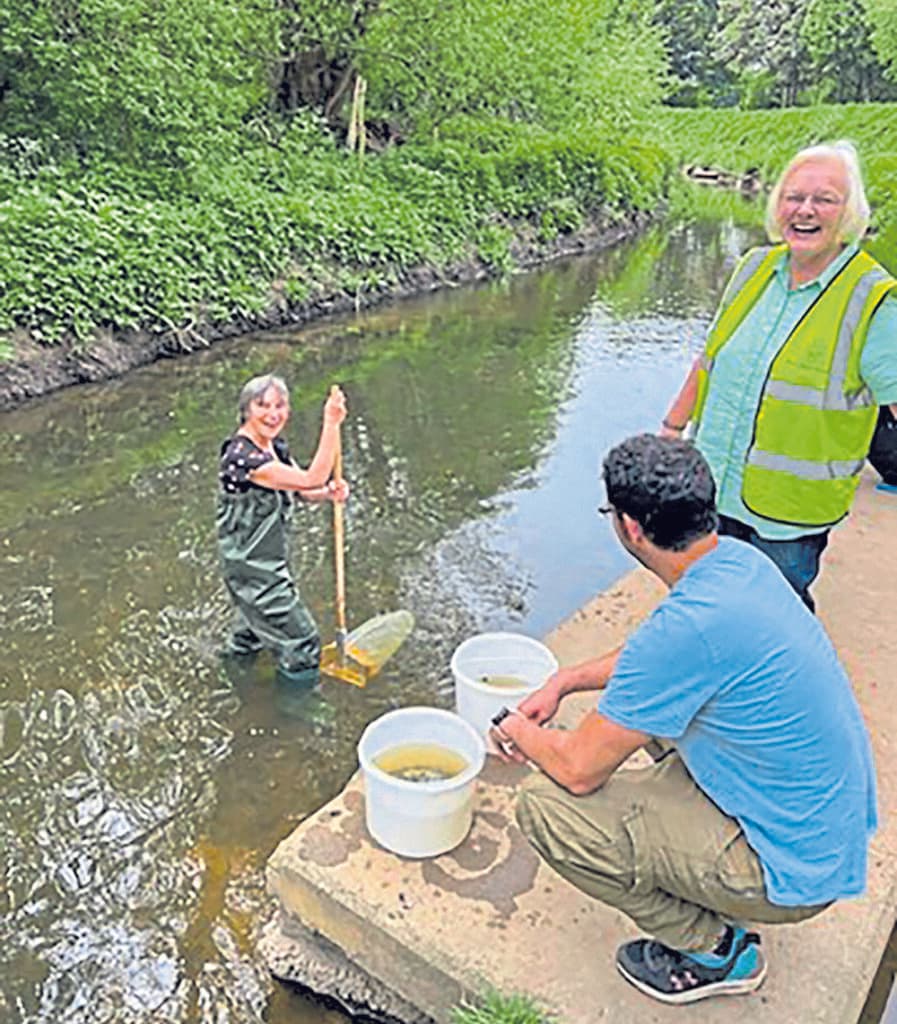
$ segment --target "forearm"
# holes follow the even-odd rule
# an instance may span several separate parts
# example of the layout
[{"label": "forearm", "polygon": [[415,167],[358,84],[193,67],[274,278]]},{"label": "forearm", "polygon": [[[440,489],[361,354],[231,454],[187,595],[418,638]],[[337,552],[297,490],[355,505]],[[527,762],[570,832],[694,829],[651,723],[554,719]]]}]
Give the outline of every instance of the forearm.
[{"label": "forearm", "polygon": [[313,502],[320,502],[328,500],[332,496],[334,489],[331,482],[329,482],[323,486],[317,487],[303,487],[297,489],[297,493],[302,500]]},{"label": "forearm", "polygon": [[683,384],[664,417],[663,426],[666,430],[676,433],[681,433],[686,428],[693,414],[697,400],[698,384],[698,361],[696,360],[692,365]]},{"label": "forearm", "polygon": [[494,730],[494,738],[511,743],[503,750],[503,756],[513,760],[529,760],[559,785],[576,795],[585,795],[599,788],[630,755],[648,742],[650,737],[646,734],[617,725],[593,710],[587,712],[575,729],[568,731],[542,727],[519,712],[513,712],[506,716]]},{"label": "forearm", "polygon": [[570,693],[603,689],[612,675],[622,650],[622,645],[599,657],[587,660],[561,671],[558,675],[558,696],[563,697]]},{"label": "forearm", "polygon": [[322,427],[317,449],[308,467],[304,472],[306,480],[304,487],[310,489],[320,487],[326,484],[333,468],[339,444],[339,425],[325,421]]},{"label": "forearm", "polygon": [[582,795],[600,787],[612,773],[614,765],[595,765],[594,756],[589,759],[592,763],[585,763],[582,754],[581,745],[575,742],[576,733],[538,725],[521,715],[515,714],[503,723],[503,731],[507,733],[517,751],[559,785],[573,793]]}]

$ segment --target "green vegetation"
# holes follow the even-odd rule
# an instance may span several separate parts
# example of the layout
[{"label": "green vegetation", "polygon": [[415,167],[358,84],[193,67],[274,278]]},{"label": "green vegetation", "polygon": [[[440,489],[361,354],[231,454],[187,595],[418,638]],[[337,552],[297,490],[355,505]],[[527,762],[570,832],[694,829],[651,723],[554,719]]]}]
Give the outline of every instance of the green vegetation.
[{"label": "green vegetation", "polygon": [[787,107],[825,102],[882,101],[897,99],[897,14],[892,0],[766,0],[746,3],[742,0],[655,0],[654,21],[664,31],[674,83],[667,101],[675,105],[754,108]]},{"label": "green vegetation", "polygon": [[[270,309],[345,293],[357,298],[396,286],[407,271],[427,266],[436,277],[459,263],[477,261],[496,273],[511,268],[516,241],[539,247],[595,218],[608,224],[657,205],[672,169],[664,152],[638,140],[638,114],[660,98],[664,59],[659,32],[649,26],[640,1],[546,4],[533,0],[349,2],[310,0],[234,7],[228,0],[94,0],[74,6],[61,0],[37,0],[25,7],[0,4],[0,262],[0,340],[23,331],[36,342],[89,344],[99,330],[169,332],[187,348],[199,344],[208,325],[258,323]],[[619,73],[637,70],[634,82]]]},{"label": "green vegetation", "polygon": [[556,1018],[547,1016],[532,1000],[522,996],[513,996],[507,997],[493,993],[486,996],[477,1007],[465,1006],[453,1010],[452,1024],[554,1024]]},{"label": "green vegetation", "polygon": [[745,111],[661,107],[661,102],[752,106],[897,94],[897,21],[885,0],[769,0],[744,5],[732,0],[557,0],[389,0],[283,0],[237,5],[221,0],[42,0],[19,6],[0,0],[0,356],[13,352],[13,338],[89,346],[101,331],[125,338],[150,331],[192,349],[222,326],[252,327],[343,296],[364,304],[369,298],[472,265],[498,275],[512,268],[522,252],[550,251],[558,238],[593,223],[614,224],[640,211],[656,212],[672,190],[673,209],[757,220],[758,210],[734,197],[699,197],[672,173],[677,163],[712,162],[735,171],[757,166],[767,181],[800,145],[820,138],[851,137],[864,159],[881,240],[897,234],[897,210],[890,194],[895,107],[883,103]]}]

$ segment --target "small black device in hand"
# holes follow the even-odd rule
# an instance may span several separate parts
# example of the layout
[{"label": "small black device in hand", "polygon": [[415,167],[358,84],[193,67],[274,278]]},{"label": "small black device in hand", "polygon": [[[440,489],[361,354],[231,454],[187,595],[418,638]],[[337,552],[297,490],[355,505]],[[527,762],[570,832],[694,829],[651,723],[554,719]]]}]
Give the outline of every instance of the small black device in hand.
[{"label": "small black device in hand", "polygon": [[492,725],[498,727],[502,723],[504,719],[510,715],[511,711],[508,707],[502,707],[491,720]]}]

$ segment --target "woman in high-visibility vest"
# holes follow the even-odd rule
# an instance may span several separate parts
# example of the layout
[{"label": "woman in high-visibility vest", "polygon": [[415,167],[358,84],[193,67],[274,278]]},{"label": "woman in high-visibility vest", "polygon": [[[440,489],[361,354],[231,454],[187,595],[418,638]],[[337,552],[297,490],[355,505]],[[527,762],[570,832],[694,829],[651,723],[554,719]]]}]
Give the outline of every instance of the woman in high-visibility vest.
[{"label": "woman in high-visibility vest", "polygon": [[767,206],[766,229],[773,246],[751,250],[737,265],[708,332],[705,346],[663,421],[661,434],[679,437],[690,424],[717,482],[720,532],[745,540],[771,557],[809,608],[815,610],[809,587],[815,578],[831,527],[848,514],[882,404],[897,412],[897,281],[859,246],[870,217],[855,147],[844,141],[804,149],[793,158],[772,189]]},{"label": "woman in high-visibility vest", "polygon": [[232,656],[252,655],[267,647],[277,656],[280,675],[293,682],[312,682],[317,679],[321,646],[317,625],[301,597],[290,566],[289,527],[293,493],[306,500],[346,501],[348,488],[345,482],[330,480],[338,447],[339,427],[346,414],[345,396],[339,388],[333,388],[324,406],[323,421],[317,450],[306,470],[295,464],[281,435],[290,413],[288,388],[279,377],[268,375],[251,379],[243,388],[239,400],[237,431],[220,447],[219,486],[216,520],[219,552],[225,583],[235,608],[236,619],[228,647],[222,653]]}]

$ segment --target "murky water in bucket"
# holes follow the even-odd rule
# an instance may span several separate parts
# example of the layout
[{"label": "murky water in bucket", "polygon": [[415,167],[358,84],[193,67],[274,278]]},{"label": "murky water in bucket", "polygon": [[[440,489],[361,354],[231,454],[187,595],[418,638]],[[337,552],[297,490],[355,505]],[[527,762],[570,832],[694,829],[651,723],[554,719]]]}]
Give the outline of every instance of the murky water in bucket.
[{"label": "murky water in bucket", "polygon": [[425,783],[450,779],[461,774],[468,766],[466,759],[455,751],[436,744],[421,744],[403,745],[391,748],[374,758],[375,767],[392,777],[408,781]]},{"label": "murky water in bucket", "polygon": [[515,689],[524,688],[528,685],[526,680],[520,677],[511,675],[481,675],[476,680],[483,685],[497,689]]}]

